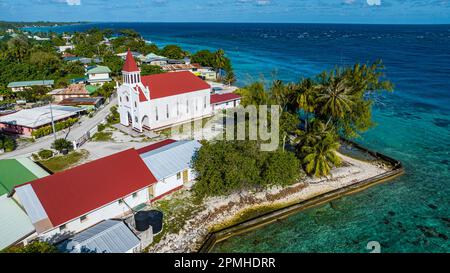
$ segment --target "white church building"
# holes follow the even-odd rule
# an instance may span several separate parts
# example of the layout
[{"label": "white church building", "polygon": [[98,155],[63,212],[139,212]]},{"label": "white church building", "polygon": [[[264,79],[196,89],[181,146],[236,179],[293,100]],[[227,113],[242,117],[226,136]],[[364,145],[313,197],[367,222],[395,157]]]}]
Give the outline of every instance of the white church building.
[{"label": "white church building", "polygon": [[[141,132],[145,129],[150,130],[167,127],[172,125],[179,124],[209,116],[213,114],[214,106],[224,102],[215,100],[212,104],[211,99],[211,86],[207,83],[189,71],[165,73],[146,76],[141,77],[140,70],[129,50],[122,71],[123,83],[118,89],[118,109],[120,116],[120,123],[125,126],[130,126],[135,130]],[[230,108],[239,105],[240,97],[236,94],[234,99],[231,103],[228,100],[226,104]]]}]

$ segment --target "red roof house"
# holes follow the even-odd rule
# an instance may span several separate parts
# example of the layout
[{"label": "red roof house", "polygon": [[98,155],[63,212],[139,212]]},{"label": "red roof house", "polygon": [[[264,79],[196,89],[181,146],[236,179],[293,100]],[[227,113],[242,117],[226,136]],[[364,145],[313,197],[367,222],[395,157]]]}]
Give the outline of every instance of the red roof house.
[{"label": "red roof house", "polygon": [[141,159],[138,152],[134,149],[130,149],[50,176],[48,176],[16,187],[15,189],[21,202],[39,233],[61,225],[141,190],[157,182],[154,176]]},{"label": "red roof house", "polygon": [[241,97],[242,96],[232,93],[226,93],[224,94],[215,94],[211,95],[210,103],[212,104],[216,104],[223,103],[240,99]]}]

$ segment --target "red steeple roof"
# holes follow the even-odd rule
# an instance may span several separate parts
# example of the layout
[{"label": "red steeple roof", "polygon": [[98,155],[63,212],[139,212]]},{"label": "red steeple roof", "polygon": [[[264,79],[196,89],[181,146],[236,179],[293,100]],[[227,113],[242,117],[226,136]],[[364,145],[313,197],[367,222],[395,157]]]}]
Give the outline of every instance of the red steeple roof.
[{"label": "red steeple roof", "polygon": [[131,72],[138,72],[139,70],[139,69],[130,50],[130,48],[127,53],[126,59],[124,65],[122,69],[122,71]]}]

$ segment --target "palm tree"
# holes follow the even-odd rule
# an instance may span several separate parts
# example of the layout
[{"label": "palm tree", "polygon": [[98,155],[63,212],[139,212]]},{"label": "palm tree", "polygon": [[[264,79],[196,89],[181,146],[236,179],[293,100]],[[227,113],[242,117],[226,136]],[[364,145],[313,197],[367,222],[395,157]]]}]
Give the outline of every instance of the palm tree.
[{"label": "palm tree", "polygon": [[298,90],[297,95],[296,101],[298,105],[298,107],[304,111],[306,115],[305,124],[305,131],[308,131],[308,125],[309,117],[310,113],[313,113],[316,107],[316,98],[318,90],[317,86],[312,80],[308,78],[309,79],[304,79],[298,84],[297,89]]},{"label": "palm tree", "polygon": [[332,134],[327,134],[326,138],[321,138],[312,145],[306,145],[301,148],[304,155],[302,162],[304,164],[306,173],[318,177],[330,175],[329,174],[333,166],[338,166],[341,164],[341,160],[336,152],[339,147],[339,142],[334,138]]},{"label": "palm tree", "polygon": [[[220,70],[225,68],[227,61],[226,59],[224,50],[220,49],[214,53],[214,66],[216,70],[216,74],[219,74]],[[227,72],[229,72],[228,70]]]},{"label": "palm tree", "polygon": [[330,75],[325,75],[325,83],[318,86],[319,92],[317,96],[317,102],[319,106],[316,110],[320,112],[318,113],[328,118],[328,123],[332,120],[344,117],[348,113],[352,111],[352,107],[354,104],[354,98],[352,93],[352,89],[348,83],[347,79],[344,77],[339,75],[339,71],[337,76],[333,73]]},{"label": "palm tree", "polygon": [[293,143],[296,143],[297,155],[301,160],[307,174],[318,176],[327,176],[333,166],[339,166],[341,162],[336,152],[339,147],[339,143],[335,128],[331,124],[326,124],[316,119],[311,124],[309,131],[297,130],[295,133],[296,137]]}]

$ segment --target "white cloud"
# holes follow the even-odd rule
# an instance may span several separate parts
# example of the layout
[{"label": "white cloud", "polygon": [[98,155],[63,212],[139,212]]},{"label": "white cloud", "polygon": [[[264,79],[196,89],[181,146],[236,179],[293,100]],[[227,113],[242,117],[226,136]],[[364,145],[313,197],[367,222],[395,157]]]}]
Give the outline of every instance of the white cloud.
[{"label": "white cloud", "polygon": [[380,6],[381,4],[381,0],[367,0],[367,4],[371,6]]}]

